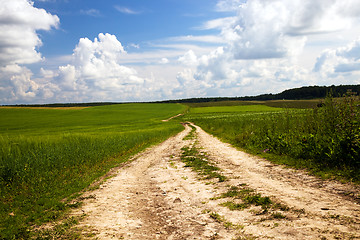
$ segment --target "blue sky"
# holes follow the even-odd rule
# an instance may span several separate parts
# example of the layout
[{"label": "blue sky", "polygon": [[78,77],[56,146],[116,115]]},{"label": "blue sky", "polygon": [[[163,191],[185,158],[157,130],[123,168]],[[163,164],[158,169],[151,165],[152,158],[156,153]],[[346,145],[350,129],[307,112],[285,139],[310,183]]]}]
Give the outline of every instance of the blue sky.
[{"label": "blue sky", "polygon": [[360,84],[360,5],[357,0],[221,0],[102,0],[0,0],[0,104],[107,101],[148,101],[197,97],[226,96],[246,96],[267,93],[277,93],[289,88],[314,85]]},{"label": "blue sky", "polygon": [[60,19],[60,26],[58,30],[42,33],[42,40],[47,43],[40,48],[43,54],[54,55],[59,55],[72,51],[74,47],[83,36],[93,40],[100,33],[110,33],[117,36],[118,40],[125,46],[129,46],[133,44],[146,46],[148,42],[175,36],[199,34],[198,28],[204,22],[210,19],[225,15],[215,11],[216,0],[199,0],[195,1],[191,0],[180,1],[170,0],[159,0],[155,1],[141,0],[126,1],[112,0],[99,1],[97,0],[72,0],[70,1],[58,0],[56,1],[35,1],[34,7],[46,9],[50,13],[57,15]]}]

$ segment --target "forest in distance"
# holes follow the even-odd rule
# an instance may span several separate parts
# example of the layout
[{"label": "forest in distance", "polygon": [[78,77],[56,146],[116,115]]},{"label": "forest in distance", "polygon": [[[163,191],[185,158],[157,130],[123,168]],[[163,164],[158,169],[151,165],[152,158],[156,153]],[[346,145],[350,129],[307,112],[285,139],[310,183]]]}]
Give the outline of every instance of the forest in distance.
[{"label": "forest in distance", "polygon": [[329,94],[335,97],[341,97],[345,95],[349,90],[356,95],[359,95],[360,91],[360,84],[357,85],[344,85],[334,86],[336,85],[328,86],[309,86],[297,88],[289,89],[277,94],[263,94],[255,96],[233,97],[223,97],[201,98],[195,98],[175,100],[162,101],[168,103],[186,103],[207,102],[230,101],[258,101],[281,100],[307,100],[325,98]]}]

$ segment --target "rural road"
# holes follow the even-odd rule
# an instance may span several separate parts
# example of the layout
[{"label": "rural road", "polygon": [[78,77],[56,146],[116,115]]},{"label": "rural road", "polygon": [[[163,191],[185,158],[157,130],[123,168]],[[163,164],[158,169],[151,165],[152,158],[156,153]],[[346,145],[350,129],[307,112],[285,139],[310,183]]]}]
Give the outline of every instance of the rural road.
[{"label": "rural road", "polygon": [[[84,238],[111,239],[258,239],[360,239],[360,221],[359,188],[348,184],[342,184],[332,181],[324,181],[308,175],[302,171],[294,170],[275,165],[257,157],[246,154],[215,138],[196,126],[195,138],[184,139],[192,130],[187,124],[184,131],[160,144],[148,149],[134,157],[132,161],[119,170],[116,175],[101,185],[99,189],[85,193],[82,207],[74,211],[73,216],[86,214],[78,226],[83,230]],[[196,146],[198,150],[207,156],[208,161],[220,168],[227,181],[220,182],[216,179],[205,179],[181,161],[181,147]],[[271,207],[265,209],[255,204],[239,209],[231,210],[222,203],[232,202],[240,206],[243,200],[238,197],[224,196],[232,186],[267,197],[272,201]]]}]

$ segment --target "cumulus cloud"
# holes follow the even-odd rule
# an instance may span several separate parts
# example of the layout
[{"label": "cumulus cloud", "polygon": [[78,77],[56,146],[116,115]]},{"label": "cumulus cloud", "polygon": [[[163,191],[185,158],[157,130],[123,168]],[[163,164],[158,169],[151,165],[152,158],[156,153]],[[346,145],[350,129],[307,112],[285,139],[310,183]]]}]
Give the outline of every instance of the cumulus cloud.
[{"label": "cumulus cloud", "polygon": [[59,88],[55,85],[48,81],[47,77],[53,78],[49,74],[49,72],[44,72],[44,78],[40,79],[33,78],[33,73],[28,68],[15,65],[8,65],[5,67],[0,67],[0,103],[21,103],[32,102],[35,100],[50,99]]},{"label": "cumulus cloud", "polygon": [[59,17],[50,14],[43,9],[40,9],[33,7],[33,2],[25,0],[13,0],[9,1],[5,0],[0,0],[0,65],[19,64],[28,64],[37,62],[41,60],[41,54],[36,50],[42,43],[36,32],[38,30],[49,30],[53,27],[57,27],[59,23]]},{"label": "cumulus cloud", "polygon": [[233,52],[236,59],[252,59],[281,58],[296,55],[300,53],[307,40],[306,36],[313,34],[318,34],[332,32],[348,28],[354,21],[360,13],[360,9],[356,0],[333,0],[329,1],[317,0],[296,0],[292,1],[278,0],[269,1],[265,0],[239,1],[239,0],[218,1],[217,8],[220,11],[232,11],[237,14],[233,17],[228,17],[220,19],[211,20],[204,24],[204,29],[221,29],[223,37],[227,40],[231,52]]},{"label": "cumulus cloud", "polygon": [[[319,83],[319,75],[298,65],[297,60],[304,48],[310,35],[328,33],[346,29],[358,19],[359,7],[355,0],[333,0],[325,2],[321,0],[296,0],[292,1],[280,0],[253,0],[249,1],[237,0],[220,0],[217,5],[217,11],[235,12],[235,16],[208,21],[203,25],[203,29],[219,29],[225,42],[224,46],[201,56],[196,56],[191,50],[178,59],[183,64],[188,68],[178,74],[178,81],[186,84],[190,82],[203,81],[207,83],[208,88],[201,89],[204,95],[249,95],[270,92],[278,92],[287,88],[311,85]],[[319,57],[315,68],[320,74],[326,72],[327,76],[358,71],[359,63],[359,41],[349,46],[335,50],[326,51]]]},{"label": "cumulus cloud", "polygon": [[[37,62],[43,59],[38,49],[42,43],[36,31],[56,28],[59,24],[58,17],[34,7],[31,1],[25,0],[0,1],[0,103],[35,102],[49,102],[124,101],[143,101],[203,96],[240,96],[282,91],[287,88],[318,84],[333,84],[337,81],[352,83],[360,77],[360,39],[344,47],[325,50],[320,54],[312,71],[298,65],[297,61],[312,35],[327,34],[346,29],[359,20],[360,6],[356,0],[293,0],[219,0],[216,11],[227,12],[227,17],[209,20],[196,30],[204,30],[219,31],[218,35],[181,36],[165,39],[180,43],[152,46],[160,49],[147,52],[141,52],[138,45],[129,44],[127,49],[136,49],[135,53],[128,54],[115,35],[100,33],[95,39],[81,38],[74,48],[73,53],[66,64],[52,70],[41,68],[37,74],[33,74],[30,68],[23,65]],[[142,13],[122,6],[114,6],[118,11],[127,14],[137,14]],[[81,13],[91,15],[97,15],[98,11],[90,9]]]},{"label": "cumulus cloud", "polygon": [[19,64],[31,64],[42,60],[42,56],[37,49],[43,44],[36,32],[38,30],[48,30],[59,25],[59,18],[47,12],[43,9],[34,8],[32,1],[24,0],[14,0],[10,1],[4,0],[0,0],[0,101],[3,103],[21,101],[28,101],[32,99],[36,96],[42,96],[43,93],[42,88],[43,84],[31,79],[33,74],[29,69]]},{"label": "cumulus cloud", "polygon": [[196,55],[197,62],[194,68],[187,68],[177,74],[177,80],[185,86],[189,85],[193,88],[197,87],[202,96],[240,96],[282,91],[288,88],[295,87],[304,82],[313,83],[314,77],[306,70],[292,63],[287,59],[271,59],[249,60],[238,60],[233,58],[232,55],[225,51],[224,48],[218,48],[209,54],[197,57]]},{"label": "cumulus cloud", "polygon": [[320,56],[318,57],[315,65],[313,71],[322,74],[323,77],[337,77],[345,75],[347,76],[350,74],[360,75],[360,38],[345,46],[335,49],[330,49],[324,50]]},{"label": "cumulus cloud", "polygon": [[121,65],[118,62],[126,53],[120,41],[118,41],[115,35],[101,33],[92,41],[87,38],[81,38],[74,50],[72,57],[72,63],[65,66],[60,66],[56,80],[61,89],[69,95],[77,94],[78,95],[86,95],[90,98],[95,99],[99,97],[103,100],[120,99],[124,100],[122,94],[129,94],[137,87],[141,87],[144,83],[144,79],[139,77],[135,69]]},{"label": "cumulus cloud", "polygon": [[183,64],[187,66],[196,66],[198,64],[198,60],[196,55],[195,54],[193,50],[190,50],[187,52],[182,56],[178,58],[178,61]]}]

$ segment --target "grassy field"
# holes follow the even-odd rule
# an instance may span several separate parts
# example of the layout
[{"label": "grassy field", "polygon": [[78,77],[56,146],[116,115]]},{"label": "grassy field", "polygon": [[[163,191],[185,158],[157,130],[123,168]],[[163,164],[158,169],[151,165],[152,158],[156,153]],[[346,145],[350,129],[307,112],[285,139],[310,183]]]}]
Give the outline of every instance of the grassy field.
[{"label": "grassy field", "polygon": [[129,156],[134,154],[153,144],[157,143],[182,130],[182,126],[178,123],[161,121],[184,111],[186,107],[178,104],[122,104],[115,105],[85,108],[40,109],[26,108],[0,108],[0,239],[28,239],[32,234],[29,230],[34,226],[56,219],[71,207],[70,201],[77,193],[85,188],[97,178],[102,176],[112,168],[127,160]]},{"label": "grassy field", "polygon": [[[72,207],[71,200],[94,181],[105,174],[112,168],[126,161],[132,155],[153,144],[159,143],[184,128],[176,121],[162,122],[162,120],[186,111],[188,106],[177,104],[119,104],[84,108],[0,108],[0,239],[25,239],[31,237],[33,233],[31,229],[46,222],[57,219],[63,215],[66,210]],[[337,99],[294,101],[190,103],[187,113],[180,120],[194,122],[205,130],[232,144],[249,152],[257,154],[277,163],[285,164],[298,168],[306,168],[316,174],[326,177],[346,179],[348,181],[360,182],[360,116],[359,99],[349,96],[343,99]],[[319,102],[325,103],[323,107],[316,107]]]},{"label": "grassy field", "polygon": [[257,105],[262,105],[270,107],[287,108],[297,108],[301,109],[308,108],[316,108],[318,104],[324,101],[324,99],[313,99],[311,100],[280,100],[258,101],[225,101],[209,102],[191,103],[187,103],[185,104],[192,108],[213,107],[218,106],[222,107],[227,106],[236,106]]},{"label": "grassy field", "polygon": [[190,113],[197,114],[218,113],[236,113],[257,112],[271,112],[283,110],[284,109],[278,108],[270,107],[263,105],[240,105],[236,106],[216,106],[210,107],[192,108],[190,109]]},{"label": "grassy field", "polygon": [[283,106],[284,102],[276,100],[261,106],[259,101],[254,105],[245,104],[241,105],[231,105],[219,106],[219,102],[202,105],[193,105],[188,114],[183,117],[185,121],[190,121],[198,125],[208,132],[226,141],[251,153],[255,153],[275,162],[299,168],[305,168],[318,175],[328,178],[339,178],[360,183],[360,110],[359,99],[353,96],[348,96],[342,99],[336,99],[328,98],[322,101],[325,106],[309,110],[309,101],[290,101],[295,108],[273,108],[268,105]]}]

